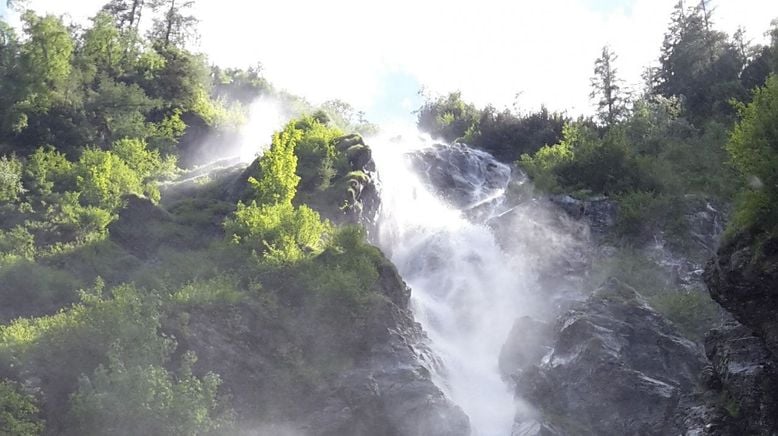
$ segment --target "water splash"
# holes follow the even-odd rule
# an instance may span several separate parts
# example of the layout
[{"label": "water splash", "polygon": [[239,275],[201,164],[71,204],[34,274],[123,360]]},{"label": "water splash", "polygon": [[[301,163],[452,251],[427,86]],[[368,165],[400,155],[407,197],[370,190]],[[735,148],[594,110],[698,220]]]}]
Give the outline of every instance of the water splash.
[{"label": "water splash", "polygon": [[248,121],[241,129],[239,143],[237,150],[237,156],[241,162],[248,163],[252,161],[265,150],[269,147],[274,132],[281,130],[290,117],[284,111],[279,103],[271,99],[260,98],[251,104],[248,115]]},{"label": "water splash", "polygon": [[[510,169],[487,154],[464,146],[435,146],[429,140],[413,135],[408,139],[374,139],[370,141],[381,182],[382,210],[379,217],[377,242],[388,254],[412,289],[412,306],[416,317],[428,333],[432,346],[445,366],[436,373],[436,381],[469,416],[474,434],[483,436],[510,435],[516,408],[513,396],[498,370],[499,353],[515,319],[529,310],[527,290],[533,274],[502,249],[485,221],[507,209],[501,201],[510,177]],[[478,213],[471,213],[474,208],[483,209]]]}]

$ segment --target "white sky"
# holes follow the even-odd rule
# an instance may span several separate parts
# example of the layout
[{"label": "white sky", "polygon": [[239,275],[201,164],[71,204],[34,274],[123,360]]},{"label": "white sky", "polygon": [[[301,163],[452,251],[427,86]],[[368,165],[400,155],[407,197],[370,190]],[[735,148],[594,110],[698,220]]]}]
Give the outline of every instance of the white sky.
[{"label": "white sky", "polygon": [[[274,0],[268,1],[198,0],[202,49],[213,62],[225,66],[248,66],[261,61],[270,82],[315,102],[338,97],[380,118],[415,108],[417,87],[422,85],[434,94],[460,89],[465,98],[479,105],[491,103],[500,108],[512,105],[517,92],[521,109],[535,109],[541,104],[573,114],[590,112],[589,83],[595,60],[604,44],[610,44],[619,56],[618,67],[625,82],[639,84],[641,71],[657,58],[674,0],[399,0],[383,1],[357,0]],[[714,0],[716,27],[731,34],[740,25],[745,26],[748,37],[761,42],[772,18],[778,18],[778,0]],[[66,13],[78,21],[93,14],[106,0],[31,0],[31,7],[39,12]],[[396,108],[378,107],[390,101]]]}]

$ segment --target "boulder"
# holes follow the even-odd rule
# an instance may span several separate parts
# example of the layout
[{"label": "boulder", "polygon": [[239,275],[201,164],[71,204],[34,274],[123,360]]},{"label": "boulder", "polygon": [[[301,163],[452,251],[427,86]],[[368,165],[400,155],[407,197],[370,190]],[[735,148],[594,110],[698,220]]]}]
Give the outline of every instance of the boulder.
[{"label": "boulder", "polygon": [[425,148],[410,154],[410,158],[417,171],[436,192],[454,206],[460,209],[471,209],[482,205],[494,199],[506,189],[511,177],[511,168],[497,160],[489,154],[480,150],[470,148],[463,144],[442,145],[438,144],[433,147]]},{"label": "boulder", "polygon": [[[541,362],[517,374],[516,394],[538,408],[538,426],[548,434],[551,428],[560,434],[622,435],[626,434],[659,435],[683,433],[682,399],[696,387],[698,376],[705,363],[701,348],[683,337],[632,288],[614,279],[610,279],[587,300],[575,306],[558,319],[552,341],[552,350]],[[517,426],[526,418],[519,415]]]}]

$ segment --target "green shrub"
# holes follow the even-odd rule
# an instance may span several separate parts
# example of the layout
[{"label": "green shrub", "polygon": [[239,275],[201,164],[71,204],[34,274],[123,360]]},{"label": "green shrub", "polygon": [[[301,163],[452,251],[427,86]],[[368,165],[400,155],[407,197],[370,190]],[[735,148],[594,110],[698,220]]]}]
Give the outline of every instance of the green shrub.
[{"label": "green shrub", "polygon": [[113,143],[112,152],[120,158],[144,180],[150,178],[157,179],[171,176],[175,174],[177,169],[175,156],[169,156],[163,160],[158,150],[150,150],[145,141],[137,139],[132,139],[124,138]]},{"label": "green shrub", "polygon": [[24,191],[22,183],[22,163],[14,156],[0,156],[0,202],[16,202]]},{"label": "green shrub", "polygon": [[109,354],[109,367],[99,366],[91,377],[81,377],[78,390],[72,398],[70,415],[73,422],[69,430],[69,434],[110,435],[176,435],[185,436],[223,433],[231,420],[231,415],[224,407],[217,393],[222,380],[211,372],[201,378],[192,375],[192,367],[196,360],[192,352],[185,354],[179,374],[174,376],[163,367],[156,365],[141,365],[129,364],[113,353]]},{"label": "green shrub", "polygon": [[73,163],[67,160],[64,154],[50,148],[43,148],[41,147],[28,157],[25,172],[24,182],[26,187],[33,193],[40,195],[50,194],[53,191],[61,192],[74,190],[75,186],[75,178],[72,172],[74,167]]},{"label": "green shrub", "polygon": [[76,290],[85,284],[78,278],[66,271],[26,260],[21,260],[0,268],[0,298],[3,302],[3,306],[0,310],[0,314],[5,318],[23,315],[50,313],[77,299]]},{"label": "green shrub", "polygon": [[740,201],[731,225],[734,229],[743,228],[753,228],[759,231],[772,231],[778,223],[778,153],[778,82],[778,76],[773,75],[769,78],[765,87],[755,90],[752,103],[740,108],[741,121],[736,125],[726,146],[736,167],[747,180],[749,187]]},{"label": "green shrub", "polygon": [[364,232],[360,227],[354,226],[340,227],[334,234],[331,243],[322,254],[299,265],[295,272],[301,287],[315,296],[320,304],[335,312],[351,317],[363,315],[364,309],[379,293],[379,267],[386,261],[377,249],[366,242]]},{"label": "green shrub", "polygon": [[334,140],[343,135],[339,129],[329,127],[312,117],[305,117],[296,123],[296,127],[304,132],[296,146],[295,152],[298,158],[297,173],[300,177],[302,187],[306,189],[315,188],[319,190],[326,190],[337,173],[337,154],[334,144]]},{"label": "green shrub", "polygon": [[254,202],[249,206],[239,203],[234,215],[225,222],[225,231],[229,240],[262,255],[264,259],[276,263],[292,262],[300,260],[309,254],[320,252],[331,229],[330,223],[321,220],[318,213],[306,206],[295,207],[289,203],[283,203],[271,205],[258,205]]},{"label": "green shrub", "polygon": [[43,387],[46,394],[68,396],[80,375],[95,368],[105,359],[106,353],[114,347],[119,346],[122,361],[129,365],[163,364],[174,347],[173,341],[158,334],[160,326],[159,303],[156,299],[143,295],[132,285],[124,285],[113,288],[109,296],[103,296],[103,283],[99,280],[93,289],[81,292],[81,302],[56,314],[34,318],[20,318],[7,325],[0,326],[0,362],[5,370],[12,368],[45,377]]},{"label": "green shrub", "polygon": [[112,152],[89,148],[83,152],[77,167],[77,186],[81,194],[81,198],[86,204],[112,210],[118,209],[122,203],[121,197],[126,194],[131,193],[143,194],[143,176],[134,170],[120,157]]},{"label": "green shrub", "polygon": [[34,259],[36,252],[35,242],[32,234],[24,227],[18,225],[8,230],[4,230],[0,229],[0,268],[5,266],[18,260],[30,260]]},{"label": "green shrub", "polygon": [[10,436],[36,436],[42,434],[44,427],[44,423],[39,416],[39,408],[33,397],[20,391],[19,387],[14,383],[4,380],[0,380],[0,434]]},{"label": "green shrub", "polygon": [[185,285],[173,293],[172,297],[172,301],[178,304],[187,305],[228,304],[234,304],[239,302],[244,299],[245,294],[239,290],[239,285],[238,281],[235,277],[224,275],[220,275],[206,280],[195,280]]},{"label": "green shrub", "polygon": [[274,134],[271,146],[259,159],[260,179],[249,178],[250,184],[255,188],[258,202],[262,204],[290,203],[295,195],[300,178],[296,173],[298,159],[295,153],[296,144],[303,138],[303,132],[295,127],[295,122],[291,122],[280,132]]}]

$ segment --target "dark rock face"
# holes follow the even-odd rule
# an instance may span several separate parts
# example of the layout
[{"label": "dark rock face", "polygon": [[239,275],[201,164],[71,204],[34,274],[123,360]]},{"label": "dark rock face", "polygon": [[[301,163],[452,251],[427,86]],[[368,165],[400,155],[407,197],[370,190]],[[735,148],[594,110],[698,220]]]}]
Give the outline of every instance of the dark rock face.
[{"label": "dark rock face", "polygon": [[568,195],[557,195],[549,198],[550,202],[559,207],[570,216],[576,219],[585,220],[588,224],[594,235],[602,235],[609,231],[616,223],[618,210],[617,203],[607,197],[598,197],[586,200],[582,200],[576,199]]},{"label": "dark rock face", "polygon": [[682,399],[697,386],[697,377],[705,363],[701,350],[694,343],[681,337],[663,317],[648,306],[644,299],[633,289],[611,278],[585,302],[575,306],[558,320],[553,341],[553,351],[546,355],[540,363],[517,373],[517,395],[537,408],[540,416],[534,424],[526,417],[518,416],[516,428],[537,429],[524,434],[594,434],[600,435],[649,434],[662,435],[683,433]]},{"label": "dark rock face", "polygon": [[376,183],[377,178],[375,165],[370,148],[366,145],[360,135],[354,134],[336,139],[335,148],[341,152],[346,153],[351,172],[345,176],[346,187],[345,198],[345,222],[353,224],[362,224],[370,230],[376,219],[380,205],[380,197],[377,190]]},{"label": "dark rock face", "polygon": [[172,216],[146,198],[139,197],[135,195],[129,195],[124,198],[125,206],[120,210],[118,219],[108,227],[111,239],[123,247],[132,254],[142,259],[147,258],[153,254],[164,240],[170,238],[170,232],[166,230],[166,226],[172,225],[173,221]]},{"label": "dark rock face", "polygon": [[[239,420],[253,435],[254,425],[244,422],[246,418],[261,417],[257,427],[277,423],[295,435],[376,435],[380,436],[411,435],[470,435],[469,420],[461,409],[449,401],[432,381],[430,370],[437,362],[425,344],[426,338],[419,324],[414,321],[408,307],[410,292],[388,260],[379,270],[379,282],[385,298],[374,303],[365,318],[345,323],[329,310],[320,311],[306,306],[288,307],[283,301],[271,312],[247,303],[215,313],[207,311],[193,312],[184,327],[171,327],[182,348],[195,350],[203,369],[218,365],[225,390],[231,394]],[[334,364],[337,370],[320,370]],[[276,310],[284,310],[280,317]]]},{"label": "dark rock face", "polygon": [[711,363],[710,378],[707,383],[711,389],[720,393],[719,400],[731,416],[730,425],[739,434],[774,434],[778,426],[778,374],[775,363],[761,339],[753,335],[751,330],[735,322],[731,322],[717,329],[712,330],[706,338],[705,345],[706,353]]},{"label": "dark rock face", "polygon": [[515,378],[528,368],[540,362],[543,356],[551,351],[549,344],[551,340],[552,326],[544,322],[536,320],[527,315],[516,320],[501,351],[499,361],[499,367],[503,376]]},{"label": "dark rock face", "polygon": [[412,153],[409,157],[420,174],[425,177],[427,182],[445,199],[457,208],[464,209],[471,209],[494,197],[505,189],[511,177],[511,168],[501,163],[485,152],[476,149],[472,149],[462,144],[451,145],[438,145]]},{"label": "dark rock face", "polygon": [[737,320],[711,331],[705,340],[706,353],[711,363],[709,388],[722,396],[723,407],[729,412],[734,430],[729,434],[778,435],[778,328],[778,243],[778,238],[773,237],[757,240],[758,236],[746,231],[720,245],[716,256],[707,265],[703,276],[712,297]]},{"label": "dark rock face", "polygon": [[704,278],[713,299],[734,316],[739,322],[753,330],[764,342],[767,348],[773,356],[778,356],[778,291],[778,237],[769,238],[757,244],[754,235],[744,233],[723,243],[720,247],[716,258],[711,260],[706,267]]},{"label": "dark rock face", "polygon": [[376,342],[369,352],[369,359],[362,365],[340,375],[334,385],[325,394],[321,406],[311,416],[304,428],[311,434],[332,436],[345,435],[403,435],[426,436],[470,435],[469,419],[460,408],[451,403],[431,381],[428,367],[419,363],[433,364],[430,351],[423,345],[424,336],[419,325],[412,321],[408,313],[400,310],[393,310],[389,317],[397,327],[390,330],[384,330],[384,338]]}]

